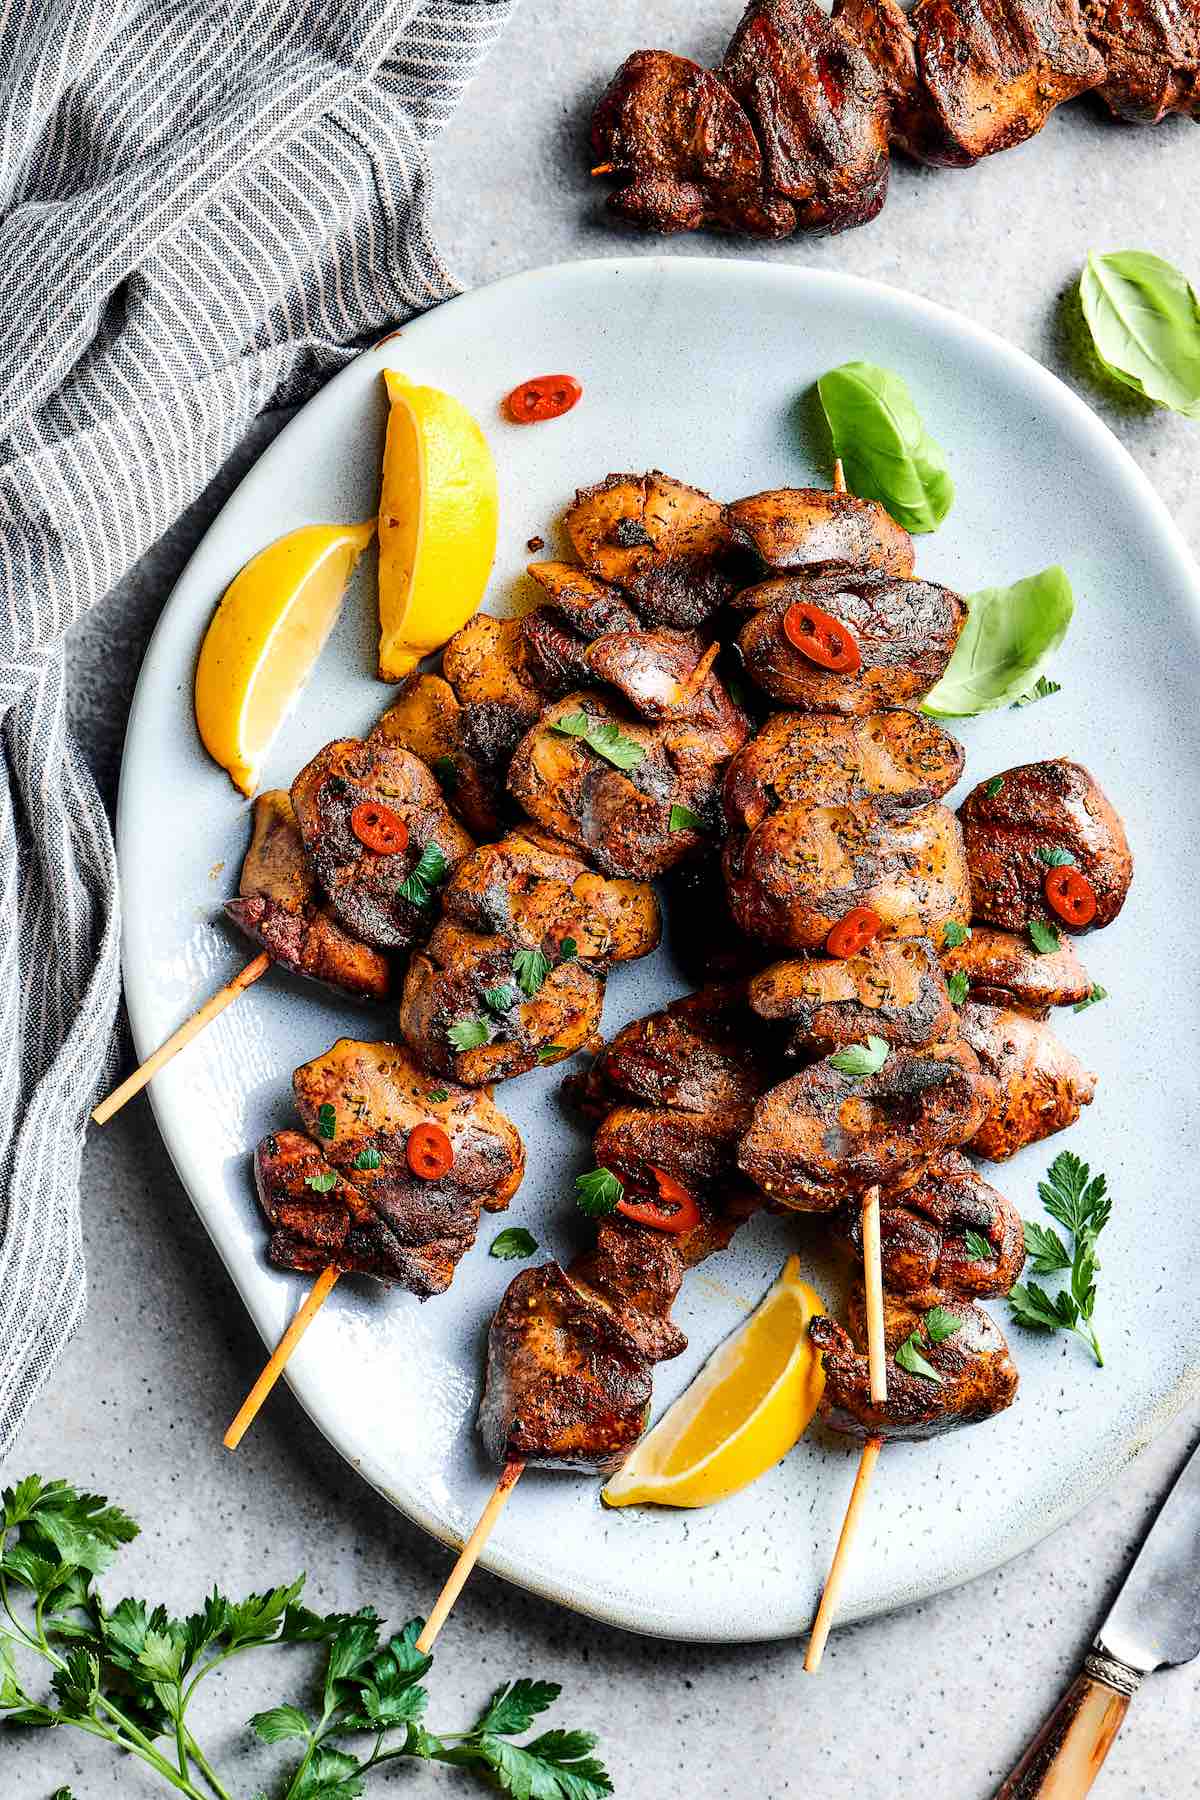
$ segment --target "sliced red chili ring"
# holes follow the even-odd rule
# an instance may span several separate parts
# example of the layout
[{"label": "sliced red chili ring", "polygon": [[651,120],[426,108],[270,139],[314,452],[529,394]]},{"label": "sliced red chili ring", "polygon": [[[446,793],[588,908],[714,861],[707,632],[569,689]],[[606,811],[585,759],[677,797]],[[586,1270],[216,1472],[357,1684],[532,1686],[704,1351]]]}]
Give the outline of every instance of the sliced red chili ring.
[{"label": "sliced red chili ring", "polygon": [[394,810],[378,802],[368,801],[355,805],[350,818],[351,831],[366,848],[384,854],[397,853],[408,845],[409,835],[407,824]]},{"label": "sliced red chili ring", "polygon": [[504,402],[504,409],[511,422],[518,424],[541,422],[561,416],[577,404],[583,393],[582,384],[571,375],[558,374],[532,378],[522,383],[509,393]]},{"label": "sliced red chili ring", "polygon": [[633,1199],[625,1195],[617,1204],[617,1209],[633,1222],[671,1234],[680,1234],[688,1231],[700,1223],[700,1212],[696,1200],[687,1190],[664,1171],[652,1168],[659,1190],[658,1198]]},{"label": "sliced red chili ring", "polygon": [[1043,884],[1047,902],[1056,914],[1068,925],[1082,928],[1092,923],[1097,911],[1097,898],[1091,883],[1078,868],[1067,864],[1048,869]]},{"label": "sliced red chili ring", "polygon": [[849,674],[861,668],[862,658],[858,643],[848,628],[831,614],[809,602],[793,602],[784,615],[783,630],[788,641],[812,662],[835,673]]},{"label": "sliced red chili ring", "polygon": [[883,927],[883,919],[873,910],[865,906],[853,909],[832,927],[825,940],[825,950],[829,956],[841,959],[852,957],[860,952],[875,939]]},{"label": "sliced red chili ring", "polygon": [[449,1137],[441,1127],[432,1123],[419,1123],[409,1134],[406,1146],[406,1159],[413,1174],[424,1180],[435,1181],[446,1175],[454,1164],[454,1151]]}]

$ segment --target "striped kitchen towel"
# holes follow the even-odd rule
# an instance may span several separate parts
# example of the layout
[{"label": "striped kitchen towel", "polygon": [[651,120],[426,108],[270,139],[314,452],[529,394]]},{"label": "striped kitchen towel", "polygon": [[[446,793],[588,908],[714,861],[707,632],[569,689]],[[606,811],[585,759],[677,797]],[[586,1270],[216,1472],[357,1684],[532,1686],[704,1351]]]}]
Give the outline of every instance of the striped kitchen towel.
[{"label": "striped kitchen towel", "polygon": [[95,786],[64,725],[64,635],[196,497],[263,409],[297,403],[381,331],[457,291],[426,231],[427,152],[516,0],[9,0],[0,15],[0,747],[0,1454],[5,1452],[81,1314],[85,1298],[78,1181],[84,1128],[99,1085],[111,1077],[118,984],[119,905],[111,834]]}]

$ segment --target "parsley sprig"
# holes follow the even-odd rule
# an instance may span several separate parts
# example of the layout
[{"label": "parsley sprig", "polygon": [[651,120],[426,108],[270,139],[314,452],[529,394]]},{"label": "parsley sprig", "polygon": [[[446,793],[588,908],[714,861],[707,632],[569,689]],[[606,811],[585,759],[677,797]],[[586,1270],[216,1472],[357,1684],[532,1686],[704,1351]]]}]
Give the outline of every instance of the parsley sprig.
[{"label": "parsley sprig", "polygon": [[895,1350],[895,1362],[905,1371],[940,1385],[944,1384],[943,1378],[921,1353],[925,1343],[935,1347],[961,1329],[963,1321],[940,1305],[936,1305],[927,1312],[921,1322]]},{"label": "parsley sprig", "polygon": [[[214,1589],[198,1612],[180,1620],[138,1598],[107,1607],[94,1582],[139,1530],[133,1520],[102,1498],[34,1475],[3,1491],[0,1524],[0,1715],[24,1727],[72,1726],[137,1759],[187,1800],[232,1800],[232,1787],[207,1759],[191,1728],[190,1709],[198,1687],[216,1669],[246,1651],[273,1646],[320,1645],[323,1665],[315,1705],[280,1704],[255,1715],[249,1723],[266,1744],[295,1744],[296,1754],[273,1790],[279,1800],[357,1800],[374,1770],[404,1758],[444,1763],[482,1776],[492,1788],[522,1800],[599,1800],[613,1791],[589,1731],[551,1729],[522,1744],[513,1741],[559,1698],[559,1684],[525,1679],[501,1685],[470,1729],[456,1733],[433,1733],[424,1722],[428,1696],[422,1684],[433,1660],[415,1649],[423,1622],[416,1618],[386,1640],[374,1609],[320,1616],[301,1604],[304,1579],[235,1601]],[[39,1697],[29,1690],[27,1667],[40,1659],[50,1670],[50,1689]]]},{"label": "parsley sprig", "polygon": [[604,1168],[597,1168],[575,1177],[576,1200],[579,1207],[588,1217],[598,1217],[614,1211],[624,1196],[624,1186],[616,1175]]},{"label": "parsley sprig", "polygon": [[1024,1221],[1025,1243],[1032,1273],[1042,1275],[1068,1270],[1070,1284],[1053,1295],[1034,1281],[1014,1285],[1009,1298],[1015,1320],[1021,1324],[1040,1331],[1073,1330],[1087,1342],[1099,1367],[1105,1362],[1092,1321],[1096,1297],[1096,1278],[1100,1265],[1095,1249],[1097,1237],[1112,1216],[1105,1175],[1092,1176],[1089,1166],[1072,1153],[1064,1150],[1055,1158],[1038,1190],[1046,1211],[1065,1228],[1072,1241],[1070,1250],[1056,1230],[1034,1221]]},{"label": "parsley sprig", "polygon": [[595,718],[582,710],[562,716],[549,729],[558,734],[579,739],[597,754],[620,770],[629,770],[639,765],[646,755],[645,747],[623,733],[614,721]]}]

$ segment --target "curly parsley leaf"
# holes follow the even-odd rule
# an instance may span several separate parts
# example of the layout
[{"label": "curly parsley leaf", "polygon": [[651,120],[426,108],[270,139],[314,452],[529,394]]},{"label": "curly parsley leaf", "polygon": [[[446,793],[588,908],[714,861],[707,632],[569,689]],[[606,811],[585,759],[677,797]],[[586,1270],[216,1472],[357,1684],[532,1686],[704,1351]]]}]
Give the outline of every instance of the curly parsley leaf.
[{"label": "curly parsley leaf", "polygon": [[533,1255],[539,1247],[537,1241],[528,1230],[522,1227],[509,1227],[499,1233],[490,1246],[488,1255],[499,1260],[521,1260]]},{"label": "curly parsley leaf", "polygon": [[943,937],[943,948],[952,949],[960,947],[969,941],[971,934],[970,927],[955,920],[949,920],[944,928]]},{"label": "curly parsley leaf", "polygon": [[605,1168],[597,1168],[576,1177],[575,1184],[577,1204],[587,1216],[597,1217],[614,1211],[624,1196],[624,1186],[615,1174]]},{"label": "curly parsley leaf", "polygon": [[1061,949],[1061,936],[1055,927],[1040,920],[1034,919],[1029,922],[1028,931],[1033,948],[1039,954],[1050,954]]},{"label": "curly parsley leaf", "polygon": [[995,1254],[992,1244],[979,1233],[973,1230],[967,1230],[964,1235],[964,1242],[969,1258],[973,1262],[992,1261]]},{"label": "curly parsley leaf", "polygon": [[514,974],[521,991],[529,998],[536,996],[550,972],[551,966],[549,958],[539,949],[519,949],[514,953],[513,964]]},{"label": "curly parsley leaf", "polygon": [[639,765],[646,755],[645,747],[622,733],[616,722],[597,719],[582,710],[563,716],[549,727],[554,733],[582,740],[597,754],[620,770],[628,770]]},{"label": "curly parsley leaf", "polygon": [[419,908],[425,908],[430,904],[434,890],[446,876],[448,866],[446,857],[436,843],[431,843],[424,848],[418,861],[405,880],[398,888],[397,895]]},{"label": "curly parsley leaf", "polygon": [[463,1052],[484,1045],[490,1041],[491,1029],[486,1020],[478,1016],[472,1016],[456,1022],[447,1029],[447,1041],[456,1052]]},{"label": "curly parsley leaf", "polygon": [[1099,984],[1092,984],[1086,996],[1073,1006],[1073,1012],[1079,1013],[1098,1003],[1106,1000],[1109,996],[1109,991]]},{"label": "curly parsley leaf", "polygon": [[703,834],[707,828],[704,820],[690,808],[681,804],[674,804],[670,807],[669,818],[669,829],[672,833],[688,830]]},{"label": "curly parsley leaf", "polygon": [[874,1035],[868,1035],[866,1044],[850,1044],[829,1057],[830,1065],[841,1073],[851,1077],[859,1078],[876,1074],[881,1070],[888,1057],[889,1049],[886,1041]]}]

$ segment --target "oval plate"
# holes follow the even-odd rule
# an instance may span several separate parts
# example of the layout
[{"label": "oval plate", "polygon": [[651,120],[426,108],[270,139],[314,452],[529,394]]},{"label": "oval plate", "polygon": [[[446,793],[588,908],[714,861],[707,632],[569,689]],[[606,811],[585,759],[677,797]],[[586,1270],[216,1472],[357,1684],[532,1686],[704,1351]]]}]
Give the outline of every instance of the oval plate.
[{"label": "oval plate", "polygon": [[[1138,872],[1118,924],[1087,946],[1088,967],[1113,998],[1059,1024],[1064,1039],[1102,1075],[1097,1101],[1063,1143],[1108,1175],[1115,1213],[1103,1240],[1098,1326],[1108,1360],[1100,1371],[1079,1339],[1010,1330],[1023,1378],[1017,1405],[1000,1419],[929,1445],[888,1448],[846,1592],[844,1620],[914,1601],[990,1568],[1063,1523],[1200,1388],[1200,1235],[1194,1230],[1200,936],[1192,929],[1200,796],[1195,697],[1200,690],[1200,579],[1168,515],[1127,453],[1074,395],[1026,356],[928,302],[849,277],[736,261],[673,257],[563,265],[515,277],[437,308],[348,366],[279,435],[219,515],[175,590],[146,657],[129,726],[117,823],[124,888],[126,991],[138,1053],[144,1056],[247,958],[219,918],[247,842],[248,808],[199,748],[189,703],[197,648],[219,594],[251,553],[301,522],[369,517],[377,506],[385,366],[453,391],[484,425],[498,462],[503,517],[489,610],[512,608],[534,534],[550,546],[573,489],[614,471],[660,467],[721,497],[830,478],[807,390],[824,369],[854,357],[885,363],[905,375],[957,478],[957,502],[940,532],[918,541],[920,571],[968,592],[1062,562],[1076,585],[1077,617],[1053,671],[1063,690],[1050,701],[963,724],[970,783],[1018,761],[1064,753],[1089,764],[1126,819]],[[529,1472],[484,1554],[487,1567],[539,1593],[627,1628],[679,1638],[741,1640],[797,1634],[809,1622],[854,1471],[854,1448],[815,1430],[781,1466],[729,1503],[705,1511],[603,1510],[594,1479]],[[367,1283],[343,1282],[293,1358],[288,1376],[302,1404],[340,1452],[403,1511],[445,1541],[469,1530],[494,1480],[473,1433],[487,1323],[515,1267],[486,1255],[501,1222],[487,1218],[448,1295],[425,1304]],[[248,1153],[264,1131],[292,1122],[290,1070],[341,1036],[387,1037],[390,1020],[272,972],[154,1081],[150,1097],[176,1167],[266,1342],[275,1342],[306,1286],[266,1267]],[[690,1275],[677,1312],[691,1348],[658,1372],[658,1411],[767,1288],[791,1247],[834,1303],[842,1284],[813,1222],[757,1219],[728,1252]],[[366,731],[389,699],[374,677],[374,564],[367,558],[310,689],[274,747],[265,780],[282,786],[327,739]],[[586,1138],[558,1100],[558,1073],[545,1070],[498,1091],[529,1144],[529,1174],[508,1215],[564,1259],[589,1230],[571,1204],[572,1174],[589,1163]],[[581,378],[584,400],[561,421],[519,429],[500,419],[500,398],[524,377],[561,369]],[[667,949],[610,980],[606,1032],[684,989]],[[1004,1167],[998,1179],[1026,1216],[1038,1213],[1036,1183],[1053,1152],[1037,1148]]]}]

